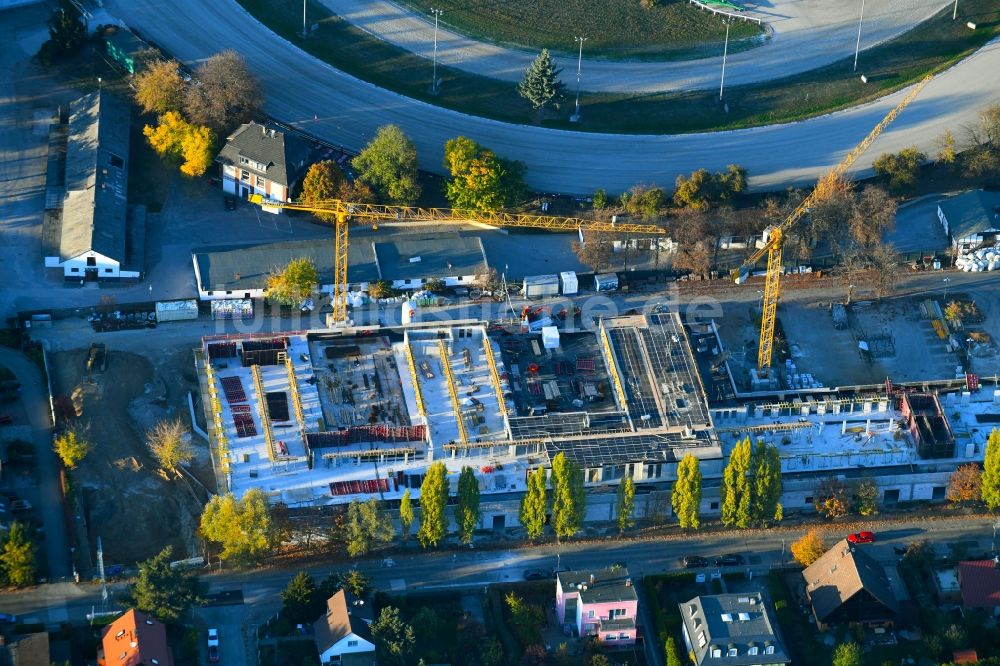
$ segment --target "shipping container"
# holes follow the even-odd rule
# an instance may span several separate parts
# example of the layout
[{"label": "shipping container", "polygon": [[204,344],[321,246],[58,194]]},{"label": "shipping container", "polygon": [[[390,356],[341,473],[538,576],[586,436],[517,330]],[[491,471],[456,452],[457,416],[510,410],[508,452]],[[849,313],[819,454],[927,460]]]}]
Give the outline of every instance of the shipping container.
[{"label": "shipping container", "polygon": [[161,322],[191,320],[197,319],[199,314],[197,301],[193,299],[186,300],[158,302],[155,305],[156,321]]},{"label": "shipping container", "polygon": [[572,271],[562,272],[559,274],[562,287],[562,295],[573,295],[578,293],[578,279],[576,273]]},{"label": "shipping container", "polygon": [[526,276],[523,281],[523,296],[530,299],[535,298],[541,298],[549,296],[557,296],[559,293],[559,277],[555,275]]},{"label": "shipping container", "polygon": [[595,290],[599,292],[606,291],[616,291],[619,287],[618,275],[614,273],[607,273],[605,274],[599,274],[595,275]]}]

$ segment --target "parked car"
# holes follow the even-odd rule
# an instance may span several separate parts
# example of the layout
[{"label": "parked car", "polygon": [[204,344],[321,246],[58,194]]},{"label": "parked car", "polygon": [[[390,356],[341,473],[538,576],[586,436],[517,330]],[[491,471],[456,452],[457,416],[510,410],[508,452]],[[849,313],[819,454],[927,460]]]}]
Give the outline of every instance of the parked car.
[{"label": "parked car", "polygon": [[866,543],[871,543],[875,541],[875,534],[869,531],[862,531],[848,535],[847,540],[851,543],[859,544]]},{"label": "parked car", "polygon": [[529,569],[524,571],[524,581],[538,581],[552,579],[554,576],[553,572],[549,570],[539,569]]},{"label": "parked car", "polygon": [[11,512],[16,514],[19,513],[26,513],[32,510],[32,506],[30,502],[26,500],[19,499],[11,502],[10,507]]},{"label": "parked car", "polygon": [[709,566],[709,561],[706,557],[695,555],[688,555],[683,558],[683,563],[686,568],[700,568]]},{"label": "parked car", "polygon": [[740,554],[726,554],[716,558],[715,563],[716,566],[739,566],[745,563],[744,557]]},{"label": "parked car", "polygon": [[208,628],[208,637],[207,641],[209,662],[213,663],[217,663],[220,661],[219,650],[219,639],[218,630],[215,628]]}]

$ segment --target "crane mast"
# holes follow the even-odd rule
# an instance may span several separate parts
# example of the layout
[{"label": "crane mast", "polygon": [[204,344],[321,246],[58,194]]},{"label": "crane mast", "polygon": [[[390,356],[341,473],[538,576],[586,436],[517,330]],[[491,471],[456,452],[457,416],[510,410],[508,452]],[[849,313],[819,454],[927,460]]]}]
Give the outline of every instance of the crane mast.
[{"label": "crane mast", "polygon": [[766,255],[767,267],[763,293],[761,323],[757,367],[762,376],[767,376],[771,369],[777,307],[780,294],[780,278],[782,270],[782,249],[784,237],[812,207],[830,196],[845,173],[878,137],[915,98],[932,79],[934,75],[928,75],[915,85],[907,94],[869,133],[865,138],[850,151],[846,157],[829,172],[820,178],[815,188],[783,222],[769,229],[767,239],[762,246],[750,255],[733,275],[735,282],[740,285],[749,278],[755,264]]}]

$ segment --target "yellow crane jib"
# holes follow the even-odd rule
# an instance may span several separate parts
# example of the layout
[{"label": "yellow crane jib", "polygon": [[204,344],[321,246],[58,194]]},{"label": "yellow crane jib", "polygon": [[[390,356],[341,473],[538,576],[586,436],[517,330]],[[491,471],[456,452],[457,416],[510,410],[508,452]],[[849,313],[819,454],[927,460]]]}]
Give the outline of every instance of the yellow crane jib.
[{"label": "yellow crane jib", "polygon": [[767,255],[767,268],[763,293],[760,338],[757,369],[765,377],[771,367],[777,306],[780,294],[780,277],[782,269],[782,242],[788,231],[793,227],[819,202],[827,198],[833,190],[833,186],[871,145],[885,129],[916,97],[933,78],[932,74],[926,76],[911,89],[904,97],[832,170],[819,179],[815,188],[785,220],[778,225],[770,228],[767,240],[748,257],[739,268],[732,272],[732,277],[737,284],[742,284],[751,276],[754,265]]}]

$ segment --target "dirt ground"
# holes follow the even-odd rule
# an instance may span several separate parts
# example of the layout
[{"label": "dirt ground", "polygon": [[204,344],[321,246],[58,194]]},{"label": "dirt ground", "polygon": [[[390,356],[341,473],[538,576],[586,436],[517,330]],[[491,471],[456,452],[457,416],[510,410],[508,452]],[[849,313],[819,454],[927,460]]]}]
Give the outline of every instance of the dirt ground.
[{"label": "dirt ground", "polygon": [[86,368],[87,348],[61,352],[53,355],[53,388],[57,400],[68,396],[79,414],[78,420],[88,426],[93,450],[72,475],[81,500],[92,552],[98,535],[102,539],[105,563],[129,564],[152,556],[166,545],[173,545],[175,559],[198,555],[194,533],[206,493],[203,482],[215,491],[206,444],[195,434],[192,441],[197,457],[191,469],[195,479],[167,480],[159,471],[145,444],[145,432],[159,420],[178,417],[188,426],[187,391],[197,388],[190,348],[163,349],[153,361],[131,353],[117,351],[109,344],[106,371],[93,373],[93,381],[88,381]]}]

